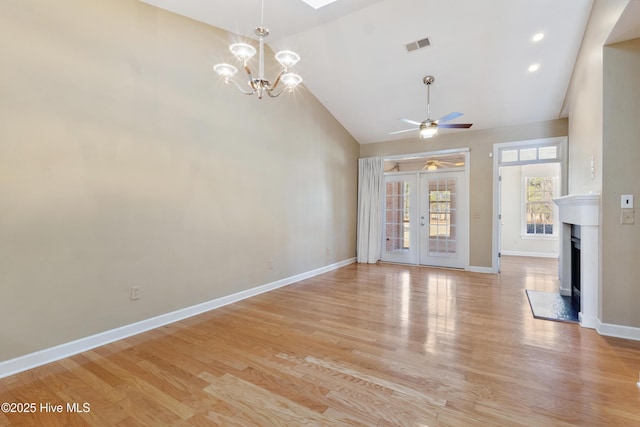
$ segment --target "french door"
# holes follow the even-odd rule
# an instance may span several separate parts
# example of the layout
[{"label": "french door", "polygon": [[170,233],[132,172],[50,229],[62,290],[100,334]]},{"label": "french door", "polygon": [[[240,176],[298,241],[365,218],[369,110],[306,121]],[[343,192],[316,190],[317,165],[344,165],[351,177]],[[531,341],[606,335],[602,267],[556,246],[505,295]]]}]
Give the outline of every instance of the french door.
[{"label": "french door", "polygon": [[418,236],[417,219],[418,215],[417,174],[412,174],[389,175],[385,176],[384,220],[382,250],[381,259],[385,261],[412,264],[417,264],[418,246]]},{"label": "french door", "polygon": [[385,176],[385,189],[382,261],[467,269],[468,265],[468,198],[465,171],[400,174],[390,174]]},{"label": "french door", "polygon": [[420,228],[420,264],[456,268],[468,268],[468,198],[466,186],[466,174],[462,172],[442,172],[421,175]]}]

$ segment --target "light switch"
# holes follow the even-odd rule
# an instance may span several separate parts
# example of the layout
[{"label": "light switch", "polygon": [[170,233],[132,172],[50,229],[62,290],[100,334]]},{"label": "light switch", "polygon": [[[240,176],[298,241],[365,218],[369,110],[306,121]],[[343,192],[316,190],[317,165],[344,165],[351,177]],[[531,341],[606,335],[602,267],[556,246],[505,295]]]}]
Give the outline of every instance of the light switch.
[{"label": "light switch", "polygon": [[633,204],[633,195],[621,195],[621,208],[624,209],[631,209],[634,207]]}]

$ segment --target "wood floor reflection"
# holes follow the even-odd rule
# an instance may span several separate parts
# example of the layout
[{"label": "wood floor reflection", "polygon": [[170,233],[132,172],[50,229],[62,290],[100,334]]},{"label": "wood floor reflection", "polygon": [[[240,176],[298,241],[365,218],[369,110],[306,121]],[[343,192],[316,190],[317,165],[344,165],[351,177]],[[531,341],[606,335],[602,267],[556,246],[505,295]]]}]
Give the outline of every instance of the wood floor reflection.
[{"label": "wood floor reflection", "polygon": [[[0,402],[48,403],[65,405],[63,413],[0,413],[0,425],[61,425],[294,426],[298,425],[355,426],[485,426],[640,425],[640,392],[636,384],[640,367],[640,343],[604,337],[577,325],[533,319],[523,289],[557,290],[557,260],[505,257],[501,275],[478,274],[451,270],[395,265],[352,265],[220,309],[56,362],[0,381]],[[67,403],[90,403],[89,412],[68,413]]]}]

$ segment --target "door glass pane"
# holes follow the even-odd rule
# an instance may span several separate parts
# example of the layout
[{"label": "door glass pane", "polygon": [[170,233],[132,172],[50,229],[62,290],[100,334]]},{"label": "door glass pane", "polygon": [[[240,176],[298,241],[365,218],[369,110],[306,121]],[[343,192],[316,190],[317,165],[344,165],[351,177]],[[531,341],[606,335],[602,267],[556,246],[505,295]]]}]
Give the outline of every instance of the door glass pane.
[{"label": "door glass pane", "polygon": [[535,148],[524,148],[520,150],[520,154],[519,157],[520,161],[528,161],[537,160],[537,148],[533,147]]},{"label": "door glass pane", "polygon": [[429,215],[428,219],[429,229],[429,243],[428,247],[430,256],[454,256],[457,250],[456,239],[456,178],[429,179],[429,191],[428,195]]},{"label": "door glass pane", "polygon": [[410,186],[408,182],[402,181],[386,182],[385,213],[385,249],[387,252],[404,251],[408,251],[411,245],[410,238]]},{"label": "door glass pane", "polygon": [[501,161],[502,163],[507,162],[514,162],[518,161],[518,150],[516,149],[514,150],[503,150],[501,153]]},{"label": "door glass pane", "polygon": [[539,155],[539,159],[553,159],[557,158],[557,146],[549,146],[545,147],[541,147],[538,149]]}]

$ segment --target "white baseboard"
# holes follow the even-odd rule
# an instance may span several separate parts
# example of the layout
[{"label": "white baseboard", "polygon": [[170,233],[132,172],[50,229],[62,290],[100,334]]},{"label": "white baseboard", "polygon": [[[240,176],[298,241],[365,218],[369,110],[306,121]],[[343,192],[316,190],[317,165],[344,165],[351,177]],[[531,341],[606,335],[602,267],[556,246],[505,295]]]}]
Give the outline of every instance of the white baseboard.
[{"label": "white baseboard", "polygon": [[493,274],[494,272],[493,268],[491,267],[486,267],[470,266],[469,269],[470,272],[476,273],[480,273]]},{"label": "white baseboard", "polygon": [[640,328],[612,324],[602,323],[599,319],[595,322],[597,323],[596,328],[597,332],[601,335],[632,340],[640,341]]},{"label": "white baseboard", "polygon": [[356,257],[293,276],[259,286],[230,295],[140,321],[135,323],[110,330],[32,353],[12,359],[0,362],[0,378],[2,378],[71,356],[119,340],[181,320],[236,302],[331,271],[356,262]]},{"label": "white baseboard", "polygon": [[581,327],[595,329],[597,330],[599,322],[597,318],[592,316],[588,317],[584,316],[582,312],[578,312],[578,320]]},{"label": "white baseboard", "polygon": [[558,253],[540,252],[535,252],[515,251],[501,250],[501,255],[508,256],[532,257],[549,258],[557,258],[559,257]]}]

